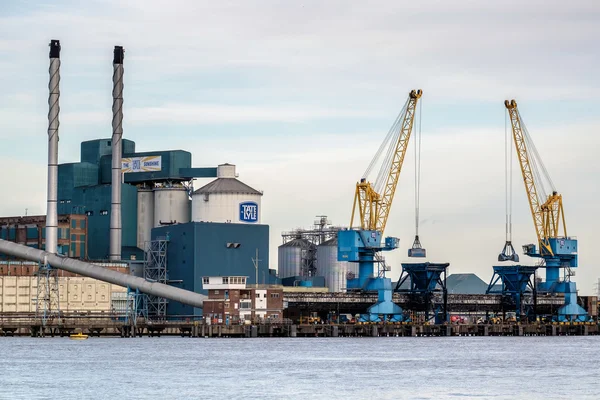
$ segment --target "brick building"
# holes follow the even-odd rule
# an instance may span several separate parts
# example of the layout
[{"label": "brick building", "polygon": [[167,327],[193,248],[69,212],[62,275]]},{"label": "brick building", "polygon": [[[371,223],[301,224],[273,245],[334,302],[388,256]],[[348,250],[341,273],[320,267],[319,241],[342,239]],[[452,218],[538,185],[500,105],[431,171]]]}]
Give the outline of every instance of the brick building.
[{"label": "brick building", "polygon": [[[46,228],[46,216],[42,215],[40,216],[28,216],[6,217],[0,218],[0,239],[2,239],[25,245],[33,248],[45,250]],[[87,215],[80,215],[70,214],[70,215],[58,215],[57,249],[57,253],[74,258],[87,259],[87,238],[88,234],[87,223]],[[0,254],[0,259],[5,260],[10,260],[16,258]]]},{"label": "brick building", "polygon": [[233,324],[238,323],[256,323],[281,320],[283,312],[283,287],[279,285],[250,285],[246,283],[248,277],[238,276],[220,276],[216,277],[203,277],[203,289],[208,290],[208,298],[204,302],[203,315],[206,320],[215,323]]}]

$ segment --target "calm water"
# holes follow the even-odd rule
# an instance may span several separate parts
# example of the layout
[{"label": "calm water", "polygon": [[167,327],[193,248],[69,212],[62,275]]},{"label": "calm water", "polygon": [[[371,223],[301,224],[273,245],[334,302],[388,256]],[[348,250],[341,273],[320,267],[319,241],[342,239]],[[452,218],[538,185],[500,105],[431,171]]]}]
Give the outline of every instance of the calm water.
[{"label": "calm water", "polygon": [[0,399],[189,399],[193,398],[212,399],[452,399],[600,399],[600,337],[450,338],[357,338],[233,339],[145,338],[130,339],[110,338],[91,338],[86,341],[74,341],[64,338],[0,338]]}]

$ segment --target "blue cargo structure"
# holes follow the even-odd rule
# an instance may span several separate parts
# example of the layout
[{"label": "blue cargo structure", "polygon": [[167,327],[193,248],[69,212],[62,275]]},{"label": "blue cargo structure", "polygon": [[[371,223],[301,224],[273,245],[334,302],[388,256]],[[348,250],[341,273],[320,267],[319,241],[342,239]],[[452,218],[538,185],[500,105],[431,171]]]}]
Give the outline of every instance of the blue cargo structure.
[{"label": "blue cargo structure", "polygon": [[[259,259],[258,266],[258,283],[270,283],[273,278],[269,270],[269,225],[221,223],[192,222],[185,224],[180,224],[152,229],[152,239],[168,238],[167,260],[168,278],[171,284],[199,293],[207,294],[207,291],[202,289],[202,277],[207,276],[248,276],[247,284],[256,284],[256,271],[253,261],[258,250]],[[202,310],[171,301],[167,307],[167,315],[172,316],[181,316],[202,315]]]}]

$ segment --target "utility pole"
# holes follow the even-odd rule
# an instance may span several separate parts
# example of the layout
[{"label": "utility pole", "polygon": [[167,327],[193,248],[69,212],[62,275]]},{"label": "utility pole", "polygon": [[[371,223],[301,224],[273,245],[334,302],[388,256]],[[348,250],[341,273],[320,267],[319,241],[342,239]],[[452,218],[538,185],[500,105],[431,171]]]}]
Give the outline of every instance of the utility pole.
[{"label": "utility pole", "polygon": [[256,254],[255,258],[252,259],[255,269],[256,276],[256,280],[255,281],[258,289],[258,262],[261,261],[263,261],[258,258],[259,257],[258,248],[256,250]]}]

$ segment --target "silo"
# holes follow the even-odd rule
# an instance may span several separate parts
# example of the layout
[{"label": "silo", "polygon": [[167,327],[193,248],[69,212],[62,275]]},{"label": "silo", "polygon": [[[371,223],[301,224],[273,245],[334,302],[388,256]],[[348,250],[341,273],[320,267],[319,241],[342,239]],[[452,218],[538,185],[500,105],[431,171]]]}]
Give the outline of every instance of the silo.
[{"label": "silo", "polygon": [[189,198],[187,189],[181,186],[174,186],[172,187],[159,187],[153,189],[154,195],[154,227],[158,227],[163,225],[185,223],[190,222],[190,215]]},{"label": "silo", "polygon": [[217,172],[218,178],[194,192],[192,196],[192,209],[191,213],[192,221],[201,222],[234,223],[260,224],[261,220],[261,204],[262,192],[258,191],[238,180],[235,171],[235,165],[227,164],[218,165]]},{"label": "silo", "polygon": [[278,278],[284,278],[303,275],[303,270],[306,270],[309,265],[312,266],[315,245],[305,239],[297,238],[278,247]]},{"label": "silo", "polygon": [[150,188],[138,188],[137,201],[137,205],[138,209],[137,213],[137,247],[145,251],[145,243],[151,240],[151,230],[154,226],[154,191]]},{"label": "silo", "polygon": [[346,286],[347,275],[350,271],[356,276],[358,276],[358,263],[353,263],[342,261],[338,261],[337,255],[338,249],[338,243],[337,238],[333,238],[317,246],[316,258],[317,268],[317,275],[325,277],[325,283],[330,292],[341,292]]}]

